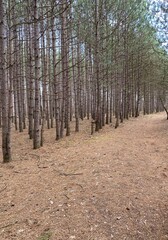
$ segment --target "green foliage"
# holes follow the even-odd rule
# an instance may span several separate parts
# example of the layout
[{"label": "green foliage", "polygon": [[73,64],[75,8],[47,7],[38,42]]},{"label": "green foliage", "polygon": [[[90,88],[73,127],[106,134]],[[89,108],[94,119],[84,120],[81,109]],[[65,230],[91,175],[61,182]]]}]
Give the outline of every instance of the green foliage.
[{"label": "green foliage", "polygon": [[45,231],[41,234],[40,238],[39,236],[37,240],[50,240],[51,236],[52,235],[50,231]]}]

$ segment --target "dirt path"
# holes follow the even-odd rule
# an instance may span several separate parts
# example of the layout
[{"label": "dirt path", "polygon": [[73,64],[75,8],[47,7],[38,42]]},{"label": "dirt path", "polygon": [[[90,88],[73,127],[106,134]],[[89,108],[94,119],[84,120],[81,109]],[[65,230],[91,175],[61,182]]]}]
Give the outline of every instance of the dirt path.
[{"label": "dirt path", "polygon": [[15,133],[13,139],[13,162],[7,165],[0,164],[0,240],[66,240],[70,239],[81,240],[164,240],[168,239],[168,123],[165,119],[165,115],[162,113],[128,120],[116,130],[108,125],[99,133],[89,137],[89,123],[82,123],[82,133],[77,134],[73,133],[70,137],[64,139],[57,144],[54,140],[54,130],[47,131],[45,146],[39,150],[31,151],[31,141],[27,139],[26,133],[21,134]]}]

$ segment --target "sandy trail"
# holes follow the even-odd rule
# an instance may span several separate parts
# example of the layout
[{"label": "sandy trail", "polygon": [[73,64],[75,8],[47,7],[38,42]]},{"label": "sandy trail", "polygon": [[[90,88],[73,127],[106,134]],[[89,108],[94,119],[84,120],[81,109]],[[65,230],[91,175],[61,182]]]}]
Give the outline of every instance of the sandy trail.
[{"label": "sandy trail", "polygon": [[[163,112],[127,121],[116,130],[110,126],[106,126],[101,132],[91,137],[89,133],[91,124],[85,120],[81,125],[81,133],[75,133],[59,142],[54,141],[54,130],[46,131],[44,148],[32,151],[32,142],[28,139],[26,133],[13,133],[13,162],[6,165],[0,163],[0,240],[50,240],[66,240],[70,239],[81,240],[164,240],[168,239],[168,123]],[[1,151],[0,156],[2,162]]]}]

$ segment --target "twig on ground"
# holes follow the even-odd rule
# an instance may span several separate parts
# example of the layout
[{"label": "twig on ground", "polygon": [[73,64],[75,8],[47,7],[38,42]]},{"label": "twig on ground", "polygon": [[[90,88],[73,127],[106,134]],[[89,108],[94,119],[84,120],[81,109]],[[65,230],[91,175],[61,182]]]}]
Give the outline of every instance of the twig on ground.
[{"label": "twig on ground", "polygon": [[60,172],[59,175],[68,176],[82,175],[84,174],[82,173],[64,173]]},{"label": "twig on ground", "polygon": [[4,191],[7,187],[7,185],[3,184],[5,185],[1,190],[0,188],[0,193]]},{"label": "twig on ground", "polygon": [[0,226],[0,229],[6,228],[14,225],[18,223],[18,221],[17,220],[13,222],[3,226]]}]

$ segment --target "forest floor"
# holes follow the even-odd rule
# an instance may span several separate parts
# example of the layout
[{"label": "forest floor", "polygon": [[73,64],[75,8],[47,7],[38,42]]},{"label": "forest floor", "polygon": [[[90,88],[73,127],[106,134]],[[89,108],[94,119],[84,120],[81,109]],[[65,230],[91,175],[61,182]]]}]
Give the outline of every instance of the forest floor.
[{"label": "forest floor", "polygon": [[[55,129],[45,130],[45,146],[37,150],[32,150],[32,141],[28,139],[27,133],[13,133],[12,143],[13,155],[13,161],[9,164],[0,164],[0,240],[107,240],[168,240],[168,122],[164,113],[159,113],[125,121],[119,128],[115,129],[111,126],[107,126],[99,132],[90,137],[90,121],[82,121],[81,126],[81,133],[73,132],[70,137],[66,137],[59,142],[55,142]],[[2,152],[0,152],[0,160],[2,163]]]}]

